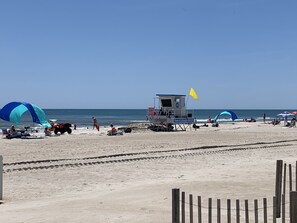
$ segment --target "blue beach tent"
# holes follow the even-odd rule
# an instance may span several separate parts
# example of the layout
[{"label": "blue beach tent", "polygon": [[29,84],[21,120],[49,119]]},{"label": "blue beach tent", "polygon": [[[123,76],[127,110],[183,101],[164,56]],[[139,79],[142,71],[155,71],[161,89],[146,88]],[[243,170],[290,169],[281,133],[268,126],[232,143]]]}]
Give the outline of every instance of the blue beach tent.
[{"label": "blue beach tent", "polygon": [[46,118],[46,116],[43,110],[37,106],[36,105],[24,102],[11,102],[7,104],[0,110],[0,118],[6,121],[13,122],[11,123],[19,124],[22,116],[25,112],[29,111],[32,117],[33,122],[41,125],[45,127],[51,127]]},{"label": "blue beach tent", "polygon": [[214,119],[215,123],[216,122],[218,118],[222,115],[227,115],[231,116],[232,121],[235,121],[233,120],[238,119],[237,115],[232,111],[226,110],[228,111],[224,111],[217,115]]}]

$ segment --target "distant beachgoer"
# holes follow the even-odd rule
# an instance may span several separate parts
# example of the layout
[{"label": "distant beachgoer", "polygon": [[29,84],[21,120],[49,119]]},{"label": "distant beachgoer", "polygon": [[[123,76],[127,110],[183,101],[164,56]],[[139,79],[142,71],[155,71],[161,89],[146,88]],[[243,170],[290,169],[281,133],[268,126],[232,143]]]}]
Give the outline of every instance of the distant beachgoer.
[{"label": "distant beachgoer", "polygon": [[10,134],[15,134],[16,132],[15,126],[13,124],[10,129]]},{"label": "distant beachgoer", "polygon": [[288,116],[285,116],[284,121],[284,126],[287,126],[288,120]]},{"label": "distant beachgoer", "polygon": [[263,116],[263,120],[265,124],[266,122],[266,114],[264,113]]},{"label": "distant beachgoer", "polygon": [[51,130],[50,132],[49,128],[46,127],[44,131],[46,137],[47,136],[51,136]]},{"label": "distant beachgoer", "polygon": [[93,130],[95,128],[99,131],[100,128],[96,118],[94,117],[92,117],[93,121]]},{"label": "distant beachgoer", "polygon": [[76,126],[77,127],[75,123],[73,125],[73,129],[76,130]]},{"label": "distant beachgoer", "polygon": [[208,118],[208,123],[212,123],[212,120],[210,116]]},{"label": "distant beachgoer", "polygon": [[50,131],[54,131],[56,126],[56,123],[54,121],[50,120],[50,122],[49,122],[51,126],[48,130]]},{"label": "distant beachgoer", "polygon": [[16,130],[14,125],[12,125],[9,131],[9,133],[6,137],[7,139],[8,137],[8,139],[21,137],[22,133],[21,132]]},{"label": "distant beachgoer", "polygon": [[113,124],[110,125],[111,129],[112,134],[113,133],[117,132],[117,130],[113,125]]},{"label": "distant beachgoer", "polygon": [[166,115],[165,111],[164,110],[162,106],[159,111],[159,114],[162,115]]},{"label": "distant beachgoer", "polygon": [[[123,131],[119,130],[113,126],[113,124],[110,125],[111,129],[111,130],[108,131],[107,134],[109,136],[123,135]],[[130,131],[127,132],[131,132],[131,129],[129,128],[125,129],[127,130],[130,129]]]},{"label": "distant beachgoer", "polygon": [[116,135],[117,134],[117,130],[113,125],[113,124],[110,125],[111,129],[111,130],[108,131],[108,135]]}]

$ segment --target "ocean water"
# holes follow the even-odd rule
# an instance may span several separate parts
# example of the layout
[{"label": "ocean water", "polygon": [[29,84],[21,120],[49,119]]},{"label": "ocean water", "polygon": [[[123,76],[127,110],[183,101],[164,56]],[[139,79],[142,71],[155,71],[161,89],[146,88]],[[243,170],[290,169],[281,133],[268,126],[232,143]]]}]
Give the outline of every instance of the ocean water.
[{"label": "ocean water", "polygon": [[[54,119],[58,122],[63,123],[67,122],[73,124],[75,123],[78,127],[84,128],[92,126],[92,116],[96,117],[101,127],[102,126],[109,126],[111,123],[115,125],[120,126],[143,122],[147,122],[147,109],[44,109],[48,120]],[[292,110],[259,110],[247,109],[243,110],[235,109],[234,110],[230,109],[237,114],[239,120],[246,118],[248,119],[253,118],[259,121],[263,121],[263,115],[265,112],[267,121],[277,118],[277,114],[287,111],[292,112]],[[197,121],[201,123],[207,121],[208,116],[212,116],[210,117],[213,118],[218,114],[224,110],[221,109],[201,109],[197,110],[188,110],[188,112],[193,114]],[[28,111],[22,117],[19,127],[30,126],[39,126],[32,123],[32,119]],[[7,128],[13,124],[0,119],[0,128]],[[228,116],[222,116],[220,121],[231,121]]]}]

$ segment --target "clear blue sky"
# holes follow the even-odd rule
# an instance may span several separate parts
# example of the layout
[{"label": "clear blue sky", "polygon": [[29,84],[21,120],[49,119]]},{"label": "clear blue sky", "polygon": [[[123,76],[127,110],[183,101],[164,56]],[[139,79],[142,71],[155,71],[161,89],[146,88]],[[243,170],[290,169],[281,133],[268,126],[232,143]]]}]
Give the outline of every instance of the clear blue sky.
[{"label": "clear blue sky", "polygon": [[10,101],[24,101],[33,103],[43,108],[146,108],[152,104],[156,93],[188,94],[190,87],[194,88],[200,97],[199,101],[189,98],[187,106],[198,109],[219,108],[225,109],[230,108],[276,108],[297,109],[297,2],[292,0],[281,1],[269,0],[53,0],[9,0],[0,2],[0,87],[1,91],[0,108]]}]

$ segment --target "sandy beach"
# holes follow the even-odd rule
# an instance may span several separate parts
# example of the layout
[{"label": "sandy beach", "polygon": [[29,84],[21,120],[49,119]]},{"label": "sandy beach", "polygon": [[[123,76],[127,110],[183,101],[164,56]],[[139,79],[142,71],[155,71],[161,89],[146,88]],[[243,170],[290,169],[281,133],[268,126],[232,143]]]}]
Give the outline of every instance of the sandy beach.
[{"label": "sandy beach", "polygon": [[48,137],[41,139],[0,139],[0,153],[3,157],[4,166],[3,183],[3,199],[4,203],[0,205],[0,222],[10,223],[27,222],[33,223],[48,222],[69,222],[73,223],[84,222],[125,222],[134,223],[171,222],[171,188],[178,188],[196,196],[201,195],[205,200],[209,197],[223,199],[251,199],[267,197],[269,200],[274,195],[275,183],[275,161],[281,159],[292,164],[296,163],[297,138],[297,128],[286,128],[281,125],[274,126],[269,124],[240,122],[222,124],[218,127],[202,127],[196,130],[192,129],[176,132],[154,132],[144,129],[137,129],[122,136],[106,136],[107,129],[102,129],[98,132],[92,129],[76,130],[70,135],[66,134],[56,137]]}]

